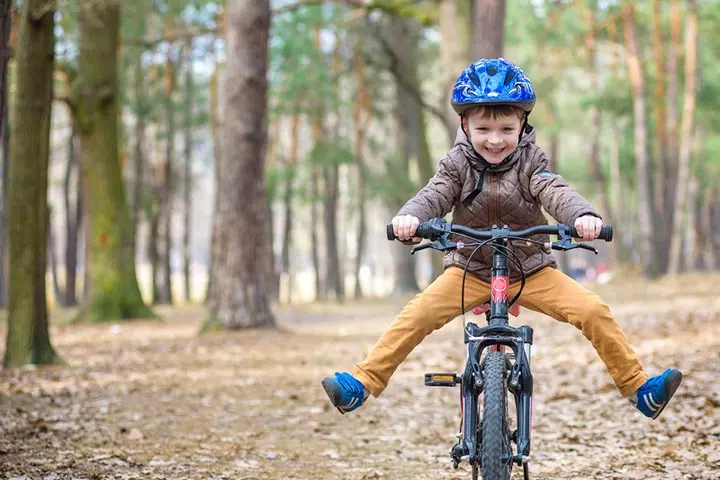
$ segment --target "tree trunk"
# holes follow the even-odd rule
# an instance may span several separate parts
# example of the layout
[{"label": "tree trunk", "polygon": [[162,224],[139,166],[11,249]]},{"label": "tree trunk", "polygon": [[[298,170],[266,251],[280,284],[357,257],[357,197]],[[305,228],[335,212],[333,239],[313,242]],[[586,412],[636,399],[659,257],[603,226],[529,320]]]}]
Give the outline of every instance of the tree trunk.
[{"label": "tree trunk", "polygon": [[[610,128],[611,132],[610,136],[611,140],[610,157],[609,161],[610,165],[611,194],[612,200],[611,204],[612,216],[619,226],[628,224],[625,221],[626,216],[623,201],[623,195],[622,180],[620,170],[620,160],[619,133],[616,125],[611,122]],[[616,264],[625,260],[623,253],[626,246],[623,241],[624,235],[621,235],[615,240],[616,246],[613,250],[611,261]]]},{"label": "tree trunk", "polygon": [[635,152],[636,174],[636,180],[638,184],[638,218],[640,251],[645,275],[649,277],[655,277],[660,273],[656,268],[652,234],[653,230],[652,225],[653,213],[650,189],[650,173],[648,164],[644,82],[642,64],[637,38],[634,8],[632,4],[625,3],[623,7],[623,14],[624,22],[623,27],[626,45],[626,60],[632,86]]},{"label": "tree trunk", "polygon": [[219,229],[221,254],[213,270],[214,303],[206,327],[218,326],[227,329],[237,329],[255,327],[275,327],[275,319],[270,309],[268,294],[271,288],[272,274],[268,267],[268,260],[273,254],[271,245],[266,236],[266,230],[262,228],[268,217],[264,177],[266,134],[268,40],[270,23],[270,0],[231,0],[228,5],[228,20],[226,37],[227,53],[227,73],[224,83],[226,103],[223,126],[223,144],[234,148],[224,148],[220,173],[227,179],[218,185],[218,202],[221,215]]},{"label": "tree trunk", "polygon": [[357,185],[358,219],[356,253],[354,268],[354,298],[359,299],[364,296],[361,283],[361,270],[365,248],[367,231],[366,214],[367,192],[367,169],[364,156],[365,139],[368,127],[372,117],[372,103],[367,85],[365,71],[360,53],[356,50],[353,57],[353,63],[357,90],[356,101],[353,105],[353,120],[355,131],[354,145],[357,169]]},{"label": "tree trunk", "polygon": [[11,14],[12,0],[0,0],[0,137],[2,141],[2,176],[0,186],[0,308],[7,307],[7,287],[6,276],[7,246],[6,242],[7,236],[7,198],[9,150],[6,146],[6,142],[8,127],[8,120],[7,91],[6,87],[7,81],[7,67],[10,54],[8,42],[11,26]]},{"label": "tree trunk", "polygon": [[54,65],[54,23],[55,1],[26,0],[21,7],[20,20],[20,37],[15,50],[17,69],[14,114],[17,129],[12,138],[8,188],[9,264],[9,296],[8,325],[4,363],[5,368],[31,364],[61,363],[50,342],[45,284],[47,225],[47,195],[51,107],[53,95],[52,76]]},{"label": "tree trunk", "polygon": [[668,84],[666,101],[667,105],[666,131],[667,139],[667,153],[668,169],[666,179],[665,211],[671,212],[674,206],[675,200],[674,190],[677,184],[677,167],[679,155],[679,135],[678,126],[679,84],[678,63],[682,50],[682,14],[679,0],[671,0],[669,16],[670,20],[670,41],[668,54],[667,71]]},{"label": "tree trunk", "polygon": [[173,56],[174,46],[170,45],[166,59],[165,82],[165,107],[167,131],[164,168],[161,199],[162,245],[161,260],[163,271],[163,279],[161,301],[167,304],[173,304],[171,258],[173,242],[172,238],[173,194],[175,151],[175,110],[173,98],[176,80],[175,76],[176,62]]},{"label": "tree trunk", "polygon": [[[604,223],[610,225],[615,225],[609,201],[607,183],[602,169],[600,157],[601,115],[599,106],[593,105],[590,109],[590,147],[589,162],[597,199],[602,211]],[[597,60],[597,7],[596,2],[591,2],[591,7],[587,9],[588,35],[586,39],[591,86],[594,91],[600,91],[601,87],[599,78]],[[617,264],[617,247],[615,243],[609,245],[611,263]]]},{"label": "tree trunk", "polygon": [[671,222],[672,230],[668,273],[673,274],[679,273],[682,252],[681,245],[683,230],[695,226],[686,224],[684,216],[687,209],[686,204],[690,170],[690,158],[693,140],[695,108],[697,88],[697,13],[695,0],[688,0],[688,10],[686,24],[685,53],[685,78],[683,108],[681,122],[681,139],[675,201]]},{"label": "tree trunk", "polygon": [[8,106],[6,101],[3,105],[3,111],[0,113],[5,119],[2,130],[0,132],[2,143],[2,191],[0,194],[0,308],[7,308],[7,299],[8,287],[6,279],[8,270],[7,239],[8,235],[7,222],[7,193],[9,182],[9,156],[10,152],[9,145],[9,129]]},{"label": "tree trunk", "polygon": [[144,184],[144,175],[145,157],[144,152],[145,134],[146,126],[145,119],[147,107],[144,89],[144,71],[142,65],[142,55],[138,53],[134,70],[134,95],[136,120],[135,125],[134,173],[134,177],[132,197],[133,198],[132,207],[133,245],[137,245],[137,235],[142,209],[142,195]]},{"label": "tree trunk", "polygon": [[87,194],[92,201],[89,226],[90,295],[85,300],[84,310],[80,313],[92,322],[155,316],[143,302],[136,277],[132,224],[125,196],[120,164],[118,143],[119,95],[117,66],[119,41],[120,6],[119,0],[83,0],[79,5],[79,71],[73,102],[76,108],[84,171],[87,181]]},{"label": "tree trunk", "polygon": [[688,183],[686,210],[687,226],[683,234],[683,252],[680,263],[680,268],[684,271],[694,270],[698,268],[699,264],[700,252],[698,248],[700,229],[698,212],[700,207],[699,202],[700,180],[695,174],[691,174]]},{"label": "tree trunk", "polygon": [[[470,56],[472,6],[473,0],[441,0],[438,13],[438,28],[440,35],[440,60],[442,68],[442,99],[449,99],[455,82],[460,74],[472,60]],[[449,137],[454,139],[458,125],[458,114],[453,110],[449,101],[443,101],[445,117],[445,128]]]},{"label": "tree trunk", "polygon": [[192,160],[193,140],[192,136],[193,96],[193,92],[194,84],[192,66],[192,40],[189,40],[186,45],[186,70],[185,81],[184,150],[184,171],[183,200],[184,206],[183,210],[184,214],[183,222],[184,226],[183,231],[183,273],[184,279],[185,299],[187,303],[191,303],[192,286],[191,281],[191,255],[190,236],[191,220],[192,198]]},{"label": "tree trunk", "polygon": [[665,193],[667,189],[668,150],[666,130],[667,123],[666,104],[666,80],[667,76],[664,47],[665,43],[662,27],[662,13],[660,0],[653,0],[652,28],[653,32],[653,49],[655,60],[655,96],[654,100],[657,123],[655,145],[655,157],[656,163],[655,167],[654,200],[655,210],[659,216],[667,218],[665,214]]},{"label": "tree trunk", "polygon": [[320,249],[320,243],[317,231],[320,225],[318,209],[318,200],[320,196],[319,191],[319,169],[315,166],[311,166],[311,234],[311,245],[313,266],[315,274],[315,284],[316,300],[321,300],[327,297],[324,279],[323,278],[319,253]]},{"label": "tree trunk", "polygon": [[58,276],[57,257],[55,250],[55,240],[52,227],[52,215],[51,206],[48,204],[47,211],[47,218],[46,233],[47,237],[46,242],[47,258],[50,269],[53,289],[53,294],[58,305],[59,306],[63,307],[67,306],[64,293],[60,287],[60,284]]},{"label": "tree trunk", "polygon": [[212,225],[210,259],[208,269],[208,279],[206,295],[206,303],[211,309],[215,305],[212,279],[214,267],[218,262],[218,257],[221,253],[219,232],[220,226],[220,207],[218,191],[219,186],[223,178],[221,171],[222,160],[222,141],[220,133],[221,127],[219,92],[219,63],[216,61],[209,83],[209,113],[213,147],[214,180],[216,188],[215,193],[213,219]]},{"label": "tree trunk", "polygon": [[[77,304],[76,284],[77,278],[77,266],[79,243],[79,232],[82,224],[83,200],[83,192],[81,168],[77,156],[75,145],[76,137],[75,127],[73,124],[68,141],[68,159],[63,191],[66,222],[65,269],[65,287],[64,298],[67,306],[73,306]],[[75,203],[74,208],[71,206],[73,190],[75,194]],[[73,189],[73,172],[75,176],[75,183]]]},{"label": "tree trunk", "polygon": [[299,113],[295,112],[292,117],[290,131],[291,140],[289,161],[286,167],[286,178],[283,201],[284,205],[284,219],[283,238],[281,256],[281,271],[286,276],[287,282],[287,302],[292,304],[293,279],[291,273],[291,253],[294,213],[293,209],[294,183],[299,154],[299,130],[300,118]]},{"label": "tree trunk", "polygon": [[[396,100],[393,114],[397,128],[396,147],[401,164],[399,171],[406,172],[410,171],[411,158],[417,154],[419,126],[415,101],[412,96],[399,80],[403,78],[413,78],[407,74],[412,71],[410,64],[416,56],[415,51],[418,31],[414,27],[413,21],[409,19],[396,19],[389,27],[390,42],[395,55],[402,62],[396,67],[398,72],[395,76],[395,84]],[[397,242],[393,247],[395,266],[395,283],[393,294],[400,295],[420,290],[416,279],[416,262],[414,257],[409,255],[407,247]],[[396,213],[402,205],[392,205]]]},{"label": "tree trunk", "polygon": [[473,42],[471,48],[472,56],[473,60],[484,58],[491,58],[503,56],[505,13],[506,7],[505,0],[475,0],[473,16],[474,20]]},{"label": "tree trunk", "polygon": [[337,214],[339,199],[339,165],[335,163],[323,167],[323,175],[325,188],[324,197],[325,235],[327,252],[326,273],[327,290],[334,291],[336,301],[342,301],[344,297],[344,280],[341,266],[338,246],[337,229]]},{"label": "tree trunk", "polygon": [[720,231],[720,206],[718,196],[718,188],[713,185],[707,189],[705,197],[705,205],[703,209],[703,214],[704,236],[706,240],[703,259],[708,269],[720,269],[720,237],[715,232]]},{"label": "tree trunk", "polygon": [[152,293],[151,298],[153,304],[157,304],[162,303],[162,288],[160,270],[160,249],[159,238],[160,220],[161,216],[157,202],[153,201],[150,207],[149,224],[148,243],[147,248],[151,271],[151,277]]}]

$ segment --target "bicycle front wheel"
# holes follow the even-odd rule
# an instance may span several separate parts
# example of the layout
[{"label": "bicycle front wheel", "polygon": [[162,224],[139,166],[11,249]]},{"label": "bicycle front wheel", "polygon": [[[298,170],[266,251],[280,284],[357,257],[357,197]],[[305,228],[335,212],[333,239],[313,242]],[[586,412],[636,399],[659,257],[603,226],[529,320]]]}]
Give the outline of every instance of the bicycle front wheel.
[{"label": "bicycle front wheel", "polygon": [[484,388],[484,400],[482,405],[483,413],[481,425],[482,440],[480,446],[482,480],[506,480],[510,478],[511,466],[509,459],[512,454],[507,418],[507,393],[506,384],[507,377],[506,358],[503,352],[492,351],[486,356],[483,366]]}]

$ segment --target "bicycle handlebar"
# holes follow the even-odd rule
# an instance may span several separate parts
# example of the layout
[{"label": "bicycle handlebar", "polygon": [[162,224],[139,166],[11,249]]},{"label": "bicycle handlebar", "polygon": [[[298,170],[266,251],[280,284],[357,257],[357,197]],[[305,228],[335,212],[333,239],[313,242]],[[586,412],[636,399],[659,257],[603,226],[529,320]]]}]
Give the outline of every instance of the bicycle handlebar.
[{"label": "bicycle handlebar", "polygon": [[[496,228],[488,230],[479,230],[464,226],[451,223],[439,218],[435,218],[420,224],[415,233],[416,237],[428,239],[432,241],[436,240],[445,233],[455,233],[464,235],[480,241],[487,240],[494,238],[501,238],[516,237],[525,238],[537,234],[549,234],[556,235],[564,233],[576,238],[580,238],[575,227],[567,225],[539,225],[516,231],[505,229]],[[613,240],[613,226],[606,225],[602,227],[600,234],[597,238],[609,242]],[[386,226],[388,240],[396,240],[392,223]]]}]

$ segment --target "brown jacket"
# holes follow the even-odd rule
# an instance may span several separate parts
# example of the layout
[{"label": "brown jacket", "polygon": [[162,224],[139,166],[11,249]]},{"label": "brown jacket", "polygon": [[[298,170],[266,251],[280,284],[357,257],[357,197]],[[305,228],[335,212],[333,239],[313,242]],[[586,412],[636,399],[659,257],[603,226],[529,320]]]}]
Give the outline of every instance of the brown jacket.
[{"label": "brown jacket", "polygon": [[[562,177],[549,171],[547,157],[543,150],[535,144],[535,129],[528,125],[515,151],[499,165],[490,165],[472,149],[464,133],[459,128],[454,147],[441,159],[437,172],[423,188],[399,210],[398,215],[412,215],[418,217],[421,222],[436,217],[442,217],[453,211],[453,223],[480,229],[506,225],[511,229],[521,229],[536,225],[548,224],[541,210],[541,206],[560,223],[572,225],[577,218],[587,214],[600,217],[590,204],[569,186]],[[539,245],[516,241],[511,243],[522,264],[527,276],[546,266],[557,266],[549,250]],[[490,281],[492,251],[488,248],[481,248],[473,257],[468,269],[485,281]],[[468,247],[444,254],[444,268],[451,266],[464,267],[473,248]],[[512,281],[521,279],[518,267],[509,261],[510,277]],[[549,240],[547,235],[538,235],[531,238],[544,242]],[[476,189],[481,174],[483,178],[481,192]]]}]

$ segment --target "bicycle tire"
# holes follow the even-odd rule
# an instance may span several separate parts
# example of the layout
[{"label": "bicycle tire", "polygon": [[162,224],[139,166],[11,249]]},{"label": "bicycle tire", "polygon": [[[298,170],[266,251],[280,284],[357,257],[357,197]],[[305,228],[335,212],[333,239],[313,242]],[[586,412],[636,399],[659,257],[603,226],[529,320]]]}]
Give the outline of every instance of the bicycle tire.
[{"label": "bicycle tire", "polygon": [[511,464],[507,460],[508,456],[512,454],[510,447],[510,436],[507,426],[507,417],[506,360],[504,352],[488,352],[483,365],[484,388],[483,415],[481,424],[482,432],[482,440],[480,456],[481,460],[481,471],[483,480],[509,480],[511,472]]}]

